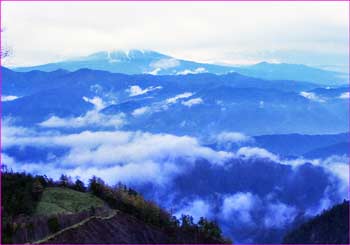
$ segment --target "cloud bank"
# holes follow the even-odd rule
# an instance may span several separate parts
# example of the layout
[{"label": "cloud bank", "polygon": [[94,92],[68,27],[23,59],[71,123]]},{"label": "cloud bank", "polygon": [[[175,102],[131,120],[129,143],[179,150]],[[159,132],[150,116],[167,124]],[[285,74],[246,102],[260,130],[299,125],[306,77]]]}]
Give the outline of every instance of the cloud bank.
[{"label": "cloud bank", "polygon": [[[51,175],[56,178],[59,172],[82,176],[85,181],[93,175],[97,175],[103,177],[110,183],[116,183],[116,181],[122,181],[126,183],[135,182],[141,183],[148,182],[153,182],[160,185],[170,183],[173,176],[181,172],[192,164],[196,159],[201,158],[207,159],[214,164],[221,164],[233,155],[233,154],[219,151],[215,151],[207,147],[201,146],[199,142],[194,138],[186,136],[178,136],[166,134],[152,134],[144,132],[116,131],[84,131],[79,133],[69,134],[63,134],[55,132],[44,132],[40,133],[32,130],[4,125],[2,139],[4,150],[14,146],[23,147],[34,146],[40,149],[44,147],[51,148],[63,147],[69,149],[68,153],[52,162],[34,162],[16,163],[12,167],[17,170],[34,171],[43,174]],[[6,160],[10,160],[7,156]]]},{"label": "cloud bank", "polygon": [[[239,234],[238,226],[243,229],[281,229],[289,226],[300,212],[300,208],[292,204],[278,199],[276,193],[283,190],[271,189],[270,193],[257,193],[251,190],[241,190],[231,193],[227,191],[211,193],[205,196],[200,196],[186,192],[193,189],[188,185],[180,201],[174,201],[168,196],[176,196],[178,190],[175,186],[179,177],[191,171],[198,172],[198,178],[191,181],[207,181],[200,176],[201,166],[197,166],[203,159],[208,161],[212,168],[219,168],[225,171],[231,168],[233,164],[249,164],[249,160],[259,163],[268,160],[272,164],[282,164],[290,166],[291,177],[296,170],[307,162],[316,167],[321,167],[329,173],[328,185],[321,200],[303,211],[308,215],[314,215],[333,204],[332,195],[347,196],[348,184],[348,157],[339,156],[323,159],[283,159],[263,148],[243,146],[232,152],[216,151],[208,147],[203,146],[196,138],[185,136],[179,136],[168,134],[155,134],[138,131],[84,131],[73,133],[64,133],[57,131],[32,129],[14,126],[14,122],[4,119],[2,131],[2,163],[16,171],[24,171],[46,175],[58,179],[62,173],[75,177],[79,176],[85,183],[93,175],[99,176],[112,185],[120,181],[126,184],[142,188],[151,186],[155,187],[159,196],[159,202],[168,207],[174,207],[175,215],[191,214],[196,222],[202,215],[216,220],[226,229],[235,229],[235,234]],[[33,147],[47,151],[47,158],[43,160],[37,160],[17,161],[16,156],[6,153],[12,147],[17,147],[23,152],[29,147]],[[250,137],[237,132],[223,132],[216,137],[223,142],[250,142]],[[63,155],[59,155],[54,151],[58,148],[68,149]],[[240,237],[236,241],[247,241]]]}]

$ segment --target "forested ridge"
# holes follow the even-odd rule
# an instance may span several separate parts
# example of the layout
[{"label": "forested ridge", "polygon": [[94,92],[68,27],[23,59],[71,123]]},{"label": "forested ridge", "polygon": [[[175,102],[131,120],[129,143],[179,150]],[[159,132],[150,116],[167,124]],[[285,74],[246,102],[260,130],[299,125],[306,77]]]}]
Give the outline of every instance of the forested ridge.
[{"label": "forested ridge", "polygon": [[[116,210],[123,215],[119,216],[128,222],[135,222],[142,227],[156,234],[149,241],[147,237],[140,236],[139,243],[148,243],[152,241],[158,243],[231,243],[233,242],[223,237],[221,230],[217,223],[202,217],[197,224],[190,215],[184,215],[179,219],[160,207],[155,203],[145,199],[135,190],[120,183],[113,187],[106,184],[102,179],[94,177],[90,180],[88,186],[78,179],[74,181],[68,176],[62,175],[59,181],[55,181],[45,176],[33,175],[26,173],[15,173],[3,167],[2,172],[2,208],[3,212],[2,219],[2,243],[15,243],[29,238],[26,242],[34,242],[29,239],[42,238],[37,233],[45,233],[52,234],[66,227],[75,220],[80,221],[99,213],[110,213],[110,210]],[[82,198],[97,198],[87,205],[81,203]],[[69,240],[65,241],[59,239],[66,239],[64,235],[55,242],[71,243],[75,241]],[[119,241],[106,241],[110,243],[122,243],[129,238]],[[36,227],[37,223],[48,227]],[[36,212],[39,204],[41,212]],[[126,227],[118,227],[122,229],[128,229],[126,222]],[[68,194],[66,204],[64,196]],[[77,192],[87,194],[80,196]],[[103,208],[99,200],[104,202]],[[81,231],[84,232],[84,227],[80,227]],[[153,239],[162,239],[157,242]],[[55,202],[61,202],[58,206]],[[60,195],[58,200],[56,195]]]},{"label": "forested ridge", "polygon": [[283,243],[288,244],[303,244],[307,243],[320,244],[349,244],[349,201],[345,201],[340,204],[336,205],[330,209],[323,212],[322,214],[318,215],[287,234],[284,239]]}]

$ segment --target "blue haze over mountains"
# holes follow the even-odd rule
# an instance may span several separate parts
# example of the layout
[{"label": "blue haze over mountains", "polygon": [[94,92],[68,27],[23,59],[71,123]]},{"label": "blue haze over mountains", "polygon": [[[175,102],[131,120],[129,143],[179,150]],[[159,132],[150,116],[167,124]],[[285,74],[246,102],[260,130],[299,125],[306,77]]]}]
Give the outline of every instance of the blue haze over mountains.
[{"label": "blue haze over mountains", "polygon": [[240,66],[227,66],[201,63],[173,58],[173,57],[149,50],[131,50],[129,51],[106,51],[95,53],[86,57],[77,58],[59,62],[29,67],[19,67],[14,69],[17,71],[29,71],[33,70],[50,71],[54,71],[60,69],[71,71],[75,71],[84,68],[107,71],[116,73],[133,74],[151,73],[159,75],[173,75],[186,73],[205,72],[217,74],[224,74],[230,72],[238,72],[244,75],[272,80],[286,79],[284,80],[306,81],[314,83],[327,84],[346,84],[348,80],[348,74],[337,72],[319,69],[299,64],[284,64],[286,63],[277,64],[262,62],[254,65]]},{"label": "blue haze over mountains", "polygon": [[[347,169],[349,143],[348,126],[348,114],[349,92],[346,74],[317,69],[303,65],[261,63],[249,66],[233,67],[179,60],[153,51],[132,50],[128,52],[100,52],[86,57],[37,66],[11,69],[2,68],[2,79],[3,153],[7,162],[16,170],[30,169],[34,172],[48,171],[48,175],[56,176],[58,169],[74,175],[111,172],[150,198],[176,213],[187,212],[197,218],[201,215],[217,220],[225,232],[237,243],[280,243],[286,231],[346,198],[348,185],[342,173]],[[133,151],[125,149],[119,154],[146,155],[145,159],[127,156],[111,162],[99,157],[100,149],[103,157],[113,153],[106,150],[124,146],[124,134],[128,135],[127,144]],[[141,180],[137,175],[137,169],[130,167],[138,160],[155,171],[159,165],[164,178],[159,183],[152,178],[152,172]],[[124,132],[120,135],[99,141],[98,136],[112,132]],[[85,159],[86,146],[99,163]],[[107,181],[113,184],[121,179],[108,175]],[[91,135],[96,138],[97,144],[86,145]],[[75,138],[83,138],[82,146],[74,146]],[[121,168],[116,170],[110,170],[112,164]],[[77,162],[72,161],[74,155],[78,155]],[[169,144],[169,151],[162,148]],[[80,176],[87,179],[92,176]]]}]

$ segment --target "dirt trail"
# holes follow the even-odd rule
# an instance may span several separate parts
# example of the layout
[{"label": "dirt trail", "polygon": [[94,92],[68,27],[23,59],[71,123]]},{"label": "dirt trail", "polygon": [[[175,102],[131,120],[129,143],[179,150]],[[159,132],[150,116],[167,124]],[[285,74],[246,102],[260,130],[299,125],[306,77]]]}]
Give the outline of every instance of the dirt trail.
[{"label": "dirt trail", "polygon": [[33,244],[39,244],[44,243],[54,238],[59,235],[63,234],[63,233],[73,229],[75,229],[81,226],[94,219],[105,220],[111,219],[115,217],[117,215],[118,211],[116,210],[112,210],[111,214],[107,216],[91,216],[75,224],[65,228],[44,238],[37,241],[30,243]]}]

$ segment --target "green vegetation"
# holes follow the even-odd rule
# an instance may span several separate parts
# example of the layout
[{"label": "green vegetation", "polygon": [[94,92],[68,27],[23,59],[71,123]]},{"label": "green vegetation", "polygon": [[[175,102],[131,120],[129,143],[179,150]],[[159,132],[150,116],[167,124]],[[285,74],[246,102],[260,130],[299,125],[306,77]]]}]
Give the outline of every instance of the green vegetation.
[{"label": "green vegetation", "polygon": [[2,199],[3,217],[10,217],[15,216],[20,214],[31,215],[34,211],[36,207],[39,193],[38,190],[34,187],[34,183],[41,180],[42,177],[38,176],[34,178],[34,177],[28,174],[24,173],[12,173],[10,174],[2,174]]},{"label": "green vegetation", "polygon": [[319,244],[349,244],[349,202],[344,200],[344,202],[333,207],[329,210],[325,211],[320,215],[318,215],[312,219],[298,227],[298,228],[288,233],[284,238],[283,243],[288,244],[312,244],[310,243]]},{"label": "green vegetation", "polygon": [[216,222],[210,221],[203,217],[202,216],[197,224],[193,222],[193,217],[188,215],[183,215],[179,221],[175,216],[172,216],[166,211],[155,204],[154,202],[146,200],[139,193],[132,189],[120,184],[113,188],[107,185],[100,179],[94,176],[90,181],[88,189],[95,195],[101,198],[111,207],[138,218],[148,224],[151,224],[164,230],[169,234],[173,235],[174,243],[178,243],[181,238],[177,237],[178,233],[187,234],[189,238],[200,237],[197,243],[228,243],[232,244],[232,241],[222,236],[221,230]]},{"label": "green vegetation", "polygon": [[104,206],[104,202],[100,199],[93,195],[89,193],[85,193],[62,187],[51,187],[45,189],[42,195],[41,199],[36,208],[35,215],[44,215],[49,216],[54,214],[63,213],[67,214],[80,212],[85,210],[89,210],[92,207],[96,208]]},{"label": "green vegetation", "polygon": [[23,173],[16,173],[8,172],[5,166],[2,166],[2,211],[2,235],[3,243],[12,243],[12,237],[19,224],[14,223],[14,218],[20,215],[24,215],[28,216],[32,215],[36,207],[41,195],[40,184],[43,188],[43,182],[45,186],[46,184],[45,177],[39,176],[34,177],[29,174]]},{"label": "green vegetation", "polygon": [[78,213],[85,210],[90,210],[94,215],[94,210],[107,204],[111,208],[129,215],[148,225],[158,227],[169,239],[169,243],[233,243],[224,237],[217,223],[203,218],[196,224],[191,216],[184,215],[180,220],[173,216],[153,202],[144,199],[139,193],[132,189],[120,184],[115,187],[111,187],[104,183],[101,179],[94,177],[91,179],[87,189],[81,180],[72,181],[69,177],[62,175],[59,181],[56,182],[44,176],[34,176],[24,173],[14,173],[3,167],[2,172],[2,243],[12,243],[18,225],[15,220],[19,217],[25,217],[29,218],[27,223],[22,224],[33,234],[37,228],[32,222],[40,215],[48,217],[47,226],[51,233],[61,231],[60,223],[66,214]]}]

